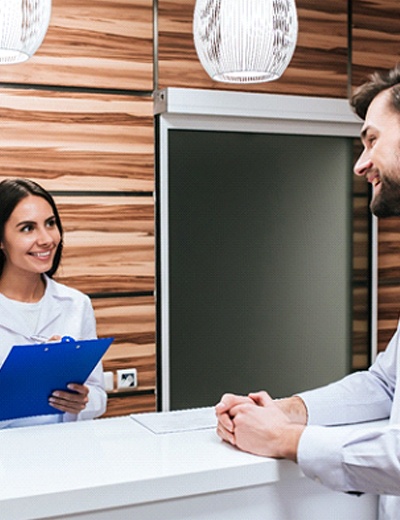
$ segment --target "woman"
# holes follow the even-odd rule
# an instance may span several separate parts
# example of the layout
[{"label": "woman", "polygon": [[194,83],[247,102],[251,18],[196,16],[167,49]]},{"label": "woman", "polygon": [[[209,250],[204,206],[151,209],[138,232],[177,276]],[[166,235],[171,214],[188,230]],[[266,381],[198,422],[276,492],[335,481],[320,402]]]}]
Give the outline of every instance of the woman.
[{"label": "woman", "polygon": [[[61,259],[63,230],[58,211],[52,196],[35,182],[25,179],[6,179],[0,183],[0,365],[4,361],[13,345],[19,345],[59,339],[63,336],[71,336],[77,339],[92,339],[96,337],[96,324],[93,310],[89,297],[80,292],[56,282],[52,278],[58,267]],[[49,404],[61,413],[0,422],[0,428],[88,419],[102,415],[106,407],[106,397],[102,367],[99,363],[84,385],[71,383],[68,387],[71,392],[60,390],[55,391],[49,398]]]}]

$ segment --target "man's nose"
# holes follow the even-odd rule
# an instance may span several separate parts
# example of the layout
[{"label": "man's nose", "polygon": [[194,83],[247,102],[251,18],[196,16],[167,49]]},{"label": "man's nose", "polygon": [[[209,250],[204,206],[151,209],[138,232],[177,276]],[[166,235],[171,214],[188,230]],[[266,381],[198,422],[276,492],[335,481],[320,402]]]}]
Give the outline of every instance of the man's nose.
[{"label": "man's nose", "polygon": [[371,160],[367,151],[364,151],[360,156],[355,165],[354,166],[354,173],[361,176],[365,175],[372,166],[373,164]]}]

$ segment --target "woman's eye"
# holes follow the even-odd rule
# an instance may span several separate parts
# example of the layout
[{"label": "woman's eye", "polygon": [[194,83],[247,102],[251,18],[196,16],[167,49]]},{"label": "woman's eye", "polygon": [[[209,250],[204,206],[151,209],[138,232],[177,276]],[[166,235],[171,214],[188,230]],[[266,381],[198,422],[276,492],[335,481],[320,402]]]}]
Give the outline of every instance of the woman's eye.
[{"label": "woman's eye", "polygon": [[52,228],[56,226],[56,222],[55,218],[53,218],[47,221],[47,227]]},{"label": "woman's eye", "polygon": [[32,231],[33,227],[32,225],[28,224],[26,225],[21,228],[21,232],[26,232],[24,233]]}]

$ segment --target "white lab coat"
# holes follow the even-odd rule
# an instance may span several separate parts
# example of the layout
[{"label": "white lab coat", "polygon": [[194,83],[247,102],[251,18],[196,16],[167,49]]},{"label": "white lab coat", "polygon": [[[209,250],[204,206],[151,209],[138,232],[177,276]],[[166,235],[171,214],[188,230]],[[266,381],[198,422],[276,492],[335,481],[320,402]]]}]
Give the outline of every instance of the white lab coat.
[{"label": "white lab coat", "polygon": [[[322,388],[300,394],[306,405],[309,415],[309,423],[300,440],[298,452],[298,463],[306,475],[336,490],[348,492],[362,492],[380,495],[379,520],[400,520],[400,329],[399,327],[384,353],[379,354],[376,361],[368,371],[352,374],[340,381]],[[352,424],[390,418],[387,425],[360,429],[328,428],[320,425]]]},{"label": "white lab coat", "polygon": [[[46,286],[41,314],[35,335],[48,339],[55,335],[62,336],[70,336],[78,340],[96,338],[96,325],[93,309],[89,297],[79,291],[56,282],[45,276]],[[93,418],[101,415],[105,412],[107,399],[102,366],[100,362],[92,372],[85,384],[89,387],[89,401],[85,409],[80,414],[73,414],[67,413],[25,418],[7,421],[0,421],[0,428],[73,421]],[[14,313],[9,307],[5,298],[0,297],[0,365],[3,363],[13,345],[22,344],[32,344],[38,342],[31,335],[27,325],[22,316]]]}]

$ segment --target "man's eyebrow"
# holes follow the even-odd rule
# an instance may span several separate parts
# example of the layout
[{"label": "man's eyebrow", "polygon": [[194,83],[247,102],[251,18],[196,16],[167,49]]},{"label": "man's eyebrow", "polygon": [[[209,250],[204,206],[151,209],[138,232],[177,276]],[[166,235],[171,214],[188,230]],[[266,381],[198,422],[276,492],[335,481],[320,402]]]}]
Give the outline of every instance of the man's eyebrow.
[{"label": "man's eyebrow", "polygon": [[365,140],[365,139],[370,127],[368,126],[367,126],[363,128],[361,132],[361,139],[364,140]]}]

